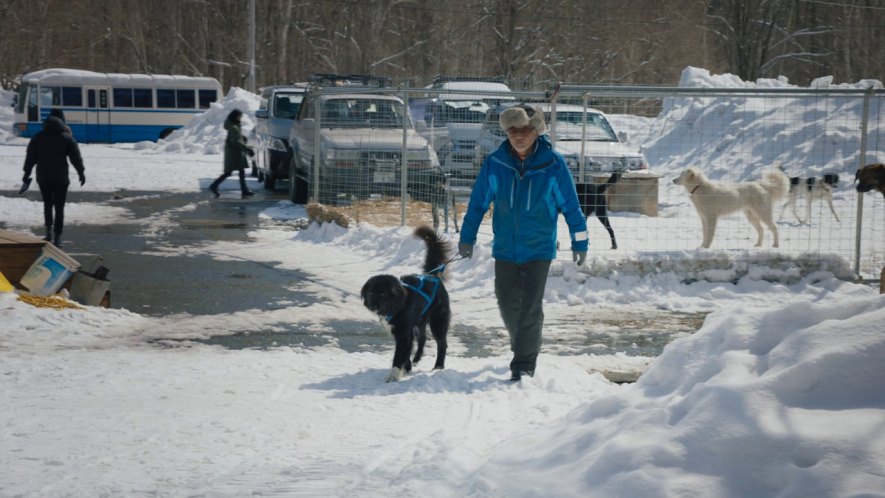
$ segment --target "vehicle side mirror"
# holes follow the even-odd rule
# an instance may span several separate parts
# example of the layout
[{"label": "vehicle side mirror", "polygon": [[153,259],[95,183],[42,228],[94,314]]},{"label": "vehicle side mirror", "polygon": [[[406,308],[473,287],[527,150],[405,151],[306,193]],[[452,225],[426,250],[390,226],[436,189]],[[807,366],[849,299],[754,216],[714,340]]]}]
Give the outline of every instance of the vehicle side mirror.
[{"label": "vehicle side mirror", "polygon": [[301,120],[301,122],[303,127],[312,128],[314,127],[315,119],[313,118],[305,118]]},{"label": "vehicle side mirror", "polygon": [[627,132],[623,131],[619,131],[618,136],[619,142],[624,143],[628,142],[628,136]]},{"label": "vehicle side mirror", "polygon": [[268,117],[268,113],[267,109],[259,109],[255,111],[255,117],[259,119],[267,119]]}]

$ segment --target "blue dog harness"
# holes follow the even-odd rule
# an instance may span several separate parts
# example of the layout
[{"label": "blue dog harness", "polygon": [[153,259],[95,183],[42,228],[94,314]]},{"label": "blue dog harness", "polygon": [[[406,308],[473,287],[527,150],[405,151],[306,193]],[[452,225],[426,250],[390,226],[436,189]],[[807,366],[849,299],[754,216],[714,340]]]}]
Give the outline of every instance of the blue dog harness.
[{"label": "blue dog harness", "polygon": [[[440,277],[436,276],[443,273],[448,263],[464,258],[462,257],[455,257],[426,273],[406,276],[400,278],[402,285],[416,293],[425,299],[426,303],[421,313],[421,317],[425,315],[436,297],[441,281]],[[417,286],[406,282],[404,279],[410,277],[417,278],[419,282]],[[424,289],[426,283],[430,283],[432,286],[427,293]],[[393,319],[393,316],[386,316],[388,323]]]},{"label": "blue dog harness", "polygon": [[[433,275],[424,274],[416,276],[419,280],[419,285],[417,286],[404,282],[403,285],[407,288],[415,292],[426,300],[426,304],[422,310],[421,315],[425,315],[431,305],[437,294],[440,283],[439,277]],[[426,281],[432,284],[429,293],[424,290]]]}]

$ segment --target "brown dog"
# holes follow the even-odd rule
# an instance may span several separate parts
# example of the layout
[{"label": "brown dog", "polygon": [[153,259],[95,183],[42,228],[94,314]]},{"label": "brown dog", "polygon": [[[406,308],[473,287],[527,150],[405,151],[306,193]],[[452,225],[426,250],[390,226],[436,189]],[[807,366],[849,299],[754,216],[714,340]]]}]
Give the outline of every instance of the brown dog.
[{"label": "brown dog", "polygon": [[855,176],[856,190],[861,193],[868,192],[874,190],[880,192],[885,198],[885,164],[881,163],[867,164],[858,169]]}]

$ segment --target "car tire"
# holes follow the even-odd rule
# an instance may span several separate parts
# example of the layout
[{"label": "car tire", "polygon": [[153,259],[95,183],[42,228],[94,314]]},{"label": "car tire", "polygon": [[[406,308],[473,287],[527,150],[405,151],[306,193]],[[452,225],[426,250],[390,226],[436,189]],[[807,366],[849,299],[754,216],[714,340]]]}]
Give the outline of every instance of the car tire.
[{"label": "car tire", "polygon": [[297,171],[293,161],[290,165],[289,170],[289,175],[288,196],[290,201],[295,204],[307,204],[307,183],[297,175]]},{"label": "car tire", "polygon": [[272,172],[266,172],[263,181],[263,185],[266,190],[273,191],[276,186],[276,180]]}]

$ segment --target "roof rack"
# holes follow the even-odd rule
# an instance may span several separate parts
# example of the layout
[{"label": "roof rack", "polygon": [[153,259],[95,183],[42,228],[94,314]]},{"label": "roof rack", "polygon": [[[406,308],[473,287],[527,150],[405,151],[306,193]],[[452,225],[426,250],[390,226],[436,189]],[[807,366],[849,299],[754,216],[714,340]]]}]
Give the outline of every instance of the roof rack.
[{"label": "roof rack", "polygon": [[385,88],[391,86],[391,79],[388,77],[369,75],[351,74],[315,73],[310,76],[309,83],[315,86],[323,86],[346,87],[350,86],[371,87]]},{"label": "roof rack", "polygon": [[432,81],[432,87],[437,88],[441,87],[444,82],[484,82],[508,83],[506,78],[502,76],[487,77],[465,76],[458,76],[436,75]]}]

